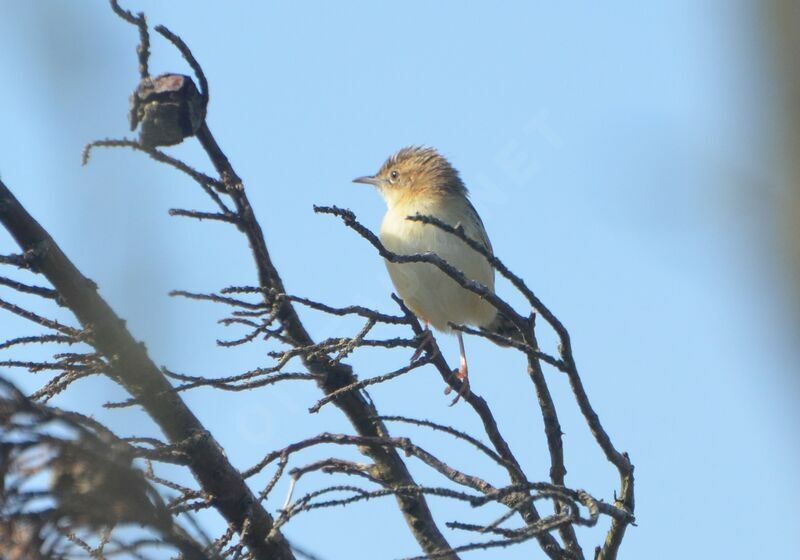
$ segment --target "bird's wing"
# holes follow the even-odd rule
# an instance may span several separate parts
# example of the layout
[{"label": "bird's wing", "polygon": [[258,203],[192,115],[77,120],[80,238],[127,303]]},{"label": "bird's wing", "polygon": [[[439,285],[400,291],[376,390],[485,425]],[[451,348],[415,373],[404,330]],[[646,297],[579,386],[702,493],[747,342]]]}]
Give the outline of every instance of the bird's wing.
[{"label": "bird's wing", "polygon": [[477,236],[473,236],[472,232],[467,231],[468,235],[472,236],[491,254],[493,254],[493,249],[484,225],[477,211],[469,199],[466,199],[466,202],[468,210],[474,219],[473,221],[476,226],[476,230]]}]

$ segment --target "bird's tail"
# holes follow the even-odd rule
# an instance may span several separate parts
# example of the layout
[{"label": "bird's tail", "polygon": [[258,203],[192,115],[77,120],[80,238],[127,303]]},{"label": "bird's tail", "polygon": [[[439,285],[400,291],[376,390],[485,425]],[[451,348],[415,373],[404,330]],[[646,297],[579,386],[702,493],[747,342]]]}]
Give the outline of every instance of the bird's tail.
[{"label": "bird's tail", "polygon": [[[523,336],[518,327],[507,317],[499,312],[495,315],[495,319],[485,328],[493,333],[513,340],[521,343],[524,342]],[[506,347],[510,345],[495,341],[498,345]]]}]

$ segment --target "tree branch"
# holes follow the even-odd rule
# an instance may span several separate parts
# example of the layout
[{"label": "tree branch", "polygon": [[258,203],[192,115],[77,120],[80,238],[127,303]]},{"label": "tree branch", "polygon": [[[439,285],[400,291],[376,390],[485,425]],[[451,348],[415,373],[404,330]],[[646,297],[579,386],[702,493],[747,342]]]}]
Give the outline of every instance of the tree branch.
[{"label": "tree branch", "polygon": [[[270,306],[269,293],[286,293],[283,283],[268,251],[261,227],[256,219],[241,180],[204,121],[197,133],[197,137],[212,162],[235,205],[240,228],[247,238],[251,249],[265,303]],[[397,501],[410,529],[424,551],[429,552],[446,550],[451,547],[437,526],[425,499],[422,495],[396,494]],[[360,391],[348,391],[335,399],[334,404],[343,411],[361,437],[390,437],[386,426],[378,419],[379,415],[373,404],[367,401]],[[301,359],[310,372],[318,377],[318,385],[328,395],[358,382],[350,366],[340,363],[335,363],[322,355],[303,353]],[[416,484],[396,449],[383,447],[368,447],[364,451],[379,467],[380,478],[384,484],[390,487],[403,487]],[[299,317],[291,301],[285,298],[277,302],[278,308],[277,319],[281,324],[287,340],[295,347],[311,347],[315,344]],[[455,560],[457,555],[444,555],[450,560]]]},{"label": "tree branch", "polygon": [[188,465],[203,489],[214,497],[216,507],[226,520],[241,530],[246,519],[250,521],[249,531],[244,538],[248,547],[258,559],[292,559],[293,555],[288,544],[279,532],[268,541],[273,521],[256,499],[237,470],[230,463],[215,440],[184,403],[149,357],[144,347],[126,329],[123,322],[97,292],[95,284],[81,274],[43,227],[26,211],[2,181],[0,181],[0,220],[24,252],[36,252],[34,264],[56,289],[64,303],[74,314],[85,330],[89,331],[88,340],[106,359],[112,368],[112,377],[126,388],[156,422],[173,443],[191,439],[194,443],[185,450],[190,459]]}]

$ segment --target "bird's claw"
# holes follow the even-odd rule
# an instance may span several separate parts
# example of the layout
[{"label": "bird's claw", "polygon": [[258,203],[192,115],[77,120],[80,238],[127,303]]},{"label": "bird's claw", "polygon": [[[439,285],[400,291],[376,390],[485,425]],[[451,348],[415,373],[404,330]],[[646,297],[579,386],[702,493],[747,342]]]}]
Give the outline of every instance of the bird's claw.
[{"label": "bird's claw", "polygon": [[[450,407],[454,405],[463,397],[465,398],[470,395],[470,385],[466,363],[462,362],[461,366],[457,369],[453,370],[452,375],[462,383],[458,390],[454,399],[450,404]],[[454,388],[449,386],[445,390],[445,395],[449,395]]]},{"label": "bird's claw", "polygon": [[435,340],[432,332],[430,329],[426,328],[420,336],[421,340],[413,355],[410,357],[410,363],[412,363],[419,359],[425,350],[429,347],[432,351],[436,350]]}]

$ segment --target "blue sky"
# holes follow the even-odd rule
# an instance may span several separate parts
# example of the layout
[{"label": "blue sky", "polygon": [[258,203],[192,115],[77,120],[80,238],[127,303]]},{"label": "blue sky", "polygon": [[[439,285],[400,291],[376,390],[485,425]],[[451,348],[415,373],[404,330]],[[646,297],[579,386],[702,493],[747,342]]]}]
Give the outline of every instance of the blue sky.
[{"label": "blue sky", "polygon": [[[376,230],[385,209],[378,194],[349,180],[375,171],[386,156],[406,144],[436,145],[461,171],[498,253],[569,326],[587,392],[616,444],[629,452],[636,466],[638,527],[628,530],[621,558],[778,558],[794,547],[800,497],[796,339],[777,227],[782,197],[775,133],[777,116],[757,3],[706,1],[588,3],[368,2],[150,2],[126,2],[181,35],[204,66],[211,85],[210,126],[244,181],[289,292],[338,305],[356,303],[392,311],[391,284],[380,260],[365,242],[332,218],[313,214],[312,204],[345,205]],[[97,151],[89,167],[80,167],[80,150],[91,139],[126,136],[127,97],[136,84],[135,31],[114,17],[104,2],[8,1],[0,25],[0,175],[149,347],[155,360],[179,372],[224,375],[264,365],[264,347],[218,350],[212,342],[228,335],[217,323],[222,309],[166,297],[171,288],[206,291],[255,281],[245,242],[230,226],[168,218],[168,207],[209,208],[200,191],[180,174],[129,151]],[[234,464],[245,469],[267,451],[320,431],[348,431],[343,415],[330,406],[313,416],[305,411],[321,396],[315,386],[297,384],[239,394],[197,391],[185,397],[225,446]],[[492,406],[530,476],[546,479],[548,462],[535,396],[518,355],[468,338],[472,385]],[[345,525],[342,512],[313,512],[289,525],[287,535],[324,558],[390,558],[414,554],[417,549],[392,502],[354,506]],[[568,483],[610,500],[616,476],[594,447],[563,377],[547,372],[564,428]],[[480,434],[476,420],[465,406],[448,407],[439,375],[426,369],[370,392],[381,412],[431,418]],[[122,432],[152,430],[136,411],[97,411],[99,404],[123,396],[107,383],[87,380],[56,401],[60,406],[91,410]],[[502,481],[490,465],[476,464],[469,450],[425,432],[407,432],[467,470]],[[390,371],[409,357],[366,352],[351,360],[361,377]],[[354,334],[361,324],[303,312],[316,338]],[[183,61],[162,39],[154,38],[151,71],[189,72]],[[210,168],[192,141],[169,151],[202,168]],[[492,553],[491,558],[530,558],[533,543]],[[18,335],[27,327],[7,317],[0,318],[0,339]],[[458,513],[449,504],[431,503],[444,522]],[[458,356],[454,338],[438,338],[453,363]],[[15,380],[32,389],[42,381],[14,371]],[[285,496],[285,484],[267,506],[275,511]],[[0,253],[14,250],[8,237],[0,236]],[[497,290],[521,306],[506,283]],[[412,464],[420,480],[436,480]]]}]

